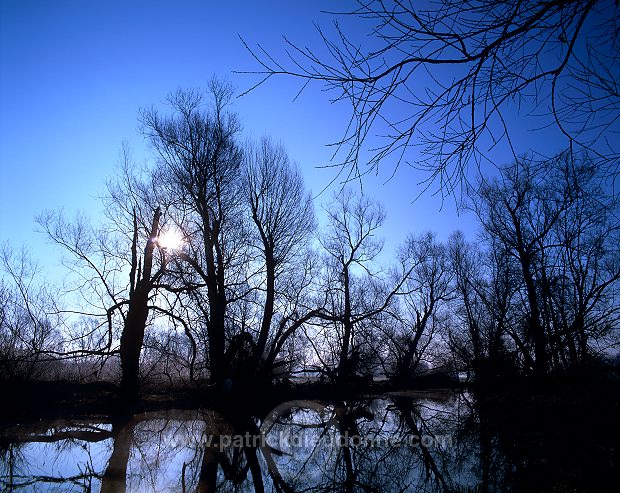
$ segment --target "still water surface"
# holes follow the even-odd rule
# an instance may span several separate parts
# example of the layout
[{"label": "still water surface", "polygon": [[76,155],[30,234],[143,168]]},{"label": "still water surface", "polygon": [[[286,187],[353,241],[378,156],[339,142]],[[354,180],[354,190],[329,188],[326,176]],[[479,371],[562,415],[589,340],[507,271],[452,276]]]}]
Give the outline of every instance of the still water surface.
[{"label": "still water surface", "polygon": [[125,418],[89,417],[7,426],[1,430],[0,453],[0,487],[1,491],[204,492],[210,491],[235,492],[271,491],[292,492],[364,491],[371,492],[597,491],[616,474],[617,444],[613,433],[606,438],[579,437],[574,433],[564,433],[562,419],[556,419],[558,430],[543,418],[521,421],[518,412],[504,414],[494,405],[490,407],[467,393],[441,392],[404,392],[346,402],[292,401],[280,404],[264,416],[244,415],[243,410],[225,415],[212,410],[178,410],[140,414]]}]

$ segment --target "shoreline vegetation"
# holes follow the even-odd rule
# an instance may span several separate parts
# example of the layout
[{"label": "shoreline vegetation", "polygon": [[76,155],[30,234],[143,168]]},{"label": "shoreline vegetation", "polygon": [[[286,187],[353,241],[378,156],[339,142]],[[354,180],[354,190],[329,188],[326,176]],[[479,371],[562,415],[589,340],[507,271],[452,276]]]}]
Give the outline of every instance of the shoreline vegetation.
[{"label": "shoreline vegetation", "polygon": [[535,416],[537,402],[551,402],[557,405],[561,416],[561,408],[589,406],[600,400],[599,395],[609,404],[607,411],[617,410],[616,415],[620,415],[620,374],[617,369],[609,368],[604,372],[597,370],[590,373],[581,372],[570,375],[549,376],[541,381],[526,377],[515,377],[481,383],[461,380],[445,373],[429,373],[411,379],[407,382],[397,382],[386,379],[373,381],[367,379],[341,384],[317,380],[296,381],[284,380],[271,385],[258,385],[252,381],[232,383],[227,381],[221,386],[205,383],[165,386],[146,383],[135,399],[127,400],[121,386],[108,381],[80,382],[65,380],[9,381],[0,383],[0,392],[7,397],[0,411],[0,427],[35,419],[57,419],[75,416],[106,415],[110,416],[170,410],[193,410],[208,409],[234,413],[241,412],[259,415],[285,401],[306,400],[329,402],[387,397],[436,398],[442,394],[469,393],[482,402],[498,404],[512,402],[522,404],[529,401],[535,404],[531,410]]}]

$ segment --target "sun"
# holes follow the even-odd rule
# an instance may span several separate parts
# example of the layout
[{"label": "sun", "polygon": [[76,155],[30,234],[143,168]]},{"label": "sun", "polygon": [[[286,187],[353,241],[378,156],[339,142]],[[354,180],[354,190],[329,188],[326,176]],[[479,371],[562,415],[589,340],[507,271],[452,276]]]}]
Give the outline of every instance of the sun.
[{"label": "sun", "polygon": [[181,248],[185,242],[183,235],[178,229],[170,229],[159,234],[158,241],[159,246],[166,249],[173,250]]}]

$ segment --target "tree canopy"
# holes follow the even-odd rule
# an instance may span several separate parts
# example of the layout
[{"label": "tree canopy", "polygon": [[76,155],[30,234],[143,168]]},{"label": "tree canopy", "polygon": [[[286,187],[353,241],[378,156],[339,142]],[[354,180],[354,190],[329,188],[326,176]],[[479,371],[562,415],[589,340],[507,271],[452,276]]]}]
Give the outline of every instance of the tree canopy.
[{"label": "tree canopy", "polygon": [[332,29],[317,26],[321,45],[305,47],[286,37],[286,55],[245,42],[259,68],[247,71],[262,77],[251,90],[275,76],[290,76],[300,79],[302,91],[309,83],[323,84],[334,102],[348,102],[352,114],[341,139],[335,142],[340,153],[337,162],[351,179],[387,167],[389,176],[403,163],[422,172],[418,181],[449,194],[470,177],[471,167],[507,161],[529,151],[535,152],[528,132],[539,130],[558,142],[550,155],[540,155],[541,162],[564,150],[587,151],[598,168],[608,176],[620,173],[618,139],[620,108],[620,43],[618,39],[620,8],[613,0],[529,0],[519,1],[471,0],[460,2],[441,0],[423,2],[370,0],[357,2],[351,10],[328,13],[334,18]]}]

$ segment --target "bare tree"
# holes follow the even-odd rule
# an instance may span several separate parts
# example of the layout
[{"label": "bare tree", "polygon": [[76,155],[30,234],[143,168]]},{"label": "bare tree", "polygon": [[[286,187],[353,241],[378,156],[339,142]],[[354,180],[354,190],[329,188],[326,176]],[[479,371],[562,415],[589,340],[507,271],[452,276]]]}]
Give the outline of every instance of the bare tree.
[{"label": "bare tree", "polygon": [[[147,286],[165,293],[155,305],[145,298],[141,304],[153,313],[166,316],[169,325],[182,327],[191,345],[188,365],[190,380],[194,380],[197,349],[202,349],[211,379],[220,384],[244,367],[247,375],[254,375],[258,366],[271,367],[282,351],[292,345],[297,329],[314,315],[306,296],[314,264],[303,254],[314,225],[312,202],[299,173],[282,148],[265,139],[244,152],[238,141],[240,127],[236,115],[227,109],[232,92],[228,85],[213,80],[206,92],[178,90],[167,98],[171,111],[166,114],[155,108],[143,111],[140,118],[143,131],[155,151],[155,165],[145,169],[135,169],[125,148],[119,176],[109,187],[110,195],[109,208],[116,228],[123,236],[132,225],[121,218],[133,215],[144,229],[142,215],[156,205],[162,207],[156,228],[176,230],[183,241],[175,250],[167,250],[160,244],[157,251],[164,256],[165,280],[158,270]],[[163,332],[148,338],[151,369],[170,363],[170,355],[163,354],[177,344]],[[175,354],[173,359],[183,362],[183,356]]]},{"label": "bare tree", "polygon": [[499,376],[506,377],[515,372],[517,361],[510,356],[515,353],[521,355],[523,368],[532,368],[534,364],[523,337],[519,321],[519,303],[517,294],[519,290],[519,268],[501,242],[492,240],[487,251],[475,243],[467,243],[462,232],[456,232],[449,238],[448,249],[451,269],[454,273],[454,287],[456,295],[451,304],[454,317],[448,335],[448,343],[459,368],[466,370],[470,374],[473,370],[477,383],[484,383]]},{"label": "bare tree", "polygon": [[620,292],[620,223],[618,219],[618,199],[602,188],[597,178],[597,171],[590,161],[570,160],[566,178],[572,190],[572,198],[570,206],[557,223],[552,232],[553,243],[557,246],[547,260],[541,288],[545,305],[545,319],[551,330],[555,358],[553,362],[555,367],[563,368],[587,364],[591,356],[606,352],[610,345],[618,345],[618,335],[615,329],[619,320],[618,296]]},{"label": "bare tree", "polygon": [[137,247],[138,243],[138,226],[134,214],[134,235],[131,250],[132,251],[130,273],[129,296],[127,302],[128,307],[120,340],[120,354],[122,374],[121,387],[128,395],[134,395],[138,392],[140,355],[142,350],[149,312],[149,303],[156,284],[166,272],[166,261],[164,252],[158,269],[153,273],[154,254],[159,236],[161,211],[158,207],[154,213],[152,222],[141,263],[138,259]]},{"label": "bare tree", "polygon": [[0,379],[14,380],[38,378],[46,374],[50,377],[49,368],[44,364],[50,360],[50,353],[61,350],[61,340],[59,328],[63,320],[59,308],[59,302],[55,298],[53,292],[43,281],[39,267],[25,249],[15,250],[7,244],[3,244],[0,249]]},{"label": "bare tree", "polygon": [[[96,355],[106,357],[118,351],[120,355],[122,374],[121,386],[128,396],[134,396],[138,390],[140,357],[146,328],[149,322],[150,305],[158,283],[166,271],[166,252],[158,243],[160,227],[161,210],[156,209],[150,226],[144,231],[145,245],[143,257],[139,253],[140,227],[134,210],[130,245],[125,245],[118,236],[103,229],[99,230],[91,228],[84,218],[78,217],[72,222],[68,222],[58,213],[48,213],[40,215],[37,220],[50,240],[61,247],[68,255],[66,263],[76,275],[69,281],[78,285],[71,289],[79,293],[85,304],[84,308],[73,308],[72,314],[101,320],[90,333],[77,335],[81,339],[99,333],[94,347],[69,348],[61,355],[66,356]],[[122,329],[119,340],[115,335],[115,316],[120,317]],[[129,271],[128,279],[124,280],[122,274],[126,267]],[[116,340],[120,343],[116,349]]]},{"label": "bare tree", "polygon": [[481,199],[477,204],[476,211],[484,228],[491,237],[497,238],[519,263],[528,303],[527,336],[534,342],[535,356],[535,371],[540,375],[544,373],[547,367],[547,337],[541,316],[542,302],[537,283],[539,268],[537,261],[548,245],[549,233],[566,209],[571,198],[567,188],[547,186],[549,182],[544,182],[543,172],[531,161],[523,160],[506,169],[501,181],[482,186],[479,192]]},{"label": "bare tree", "polygon": [[130,265],[129,256],[131,252],[130,244],[125,244],[103,227],[94,228],[85,217],[79,214],[72,220],[67,220],[61,212],[46,211],[35,218],[43,232],[51,242],[63,251],[62,261],[68,273],[65,279],[62,292],[70,306],[65,312],[68,322],[62,327],[67,341],[62,352],[55,355],[65,359],[77,358],[88,359],[92,368],[91,373],[99,375],[109,357],[117,353],[119,332],[127,305],[127,292],[129,277],[122,275],[124,265]]},{"label": "bare tree", "polygon": [[[587,334],[608,334],[617,316],[615,305],[618,278],[617,221],[617,205],[615,199],[600,187],[596,168],[587,156],[562,154],[544,164],[525,159],[502,169],[500,179],[480,186],[474,204],[474,209],[480,219],[491,248],[496,253],[504,252],[502,262],[512,273],[498,269],[491,274],[507,281],[494,302],[501,312],[505,309],[512,289],[521,296],[521,329],[512,329],[510,334],[526,362],[532,362],[535,373],[540,375],[550,370],[571,367],[583,359],[588,350]],[[529,344],[533,345],[533,357],[527,355]],[[484,296],[488,303],[492,298]]]},{"label": "bare tree", "polygon": [[142,112],[141,120],[143,131],[155,150],[159,162],[152,178],[157,182],[158,197],[163,209],[173,218],[186,240],[184,247],[175,258],[177,272],[182,283],[197,288],[189,290],[193,308],[199,314],[200,326],[205,328],[207,334],[209,367],[212,380],[222,382],[227,334],[227,330],[234,330],[227,318],[228,305],[241,299],[248,288],[244,276],[247,257],[246,227],[243,220],[240,180],[242,152],[236,140],[240,127],[237,116],[226,109],[232,95],[230,87],[214,80],[209,86],[208,93],[180,90],[172,94],[168,100],[173,113],[163,114],[154,108]]},{"label": "bare tree", "polygon": [[[273,76],[284,75],[299,78],[304,86],[312,81],[324,84],[333,95],[331,101],[349,101],[352,113],[344,137],[337,143],[344,153],[342,164],[351,179],[376,169],[390,156],[394,170],[402,162],[428,173],[419,181],[434,182],[446,194],[461,184],[470,162],[483,163],[500,141],[514,154],[529,150],[530,143],[519,142],[516,133],[511,131],[516,113],[547,115],[535,127],[554,126],[568,148],[587,148],[600,168],[616,176],[619,171],[619,149],[614,135],[618,130],[620,103],[619,89],[620,51],[617,35],[620,12],[617,2],[610,0],[568,0],[522,1],[470,0],[462,2],[443,0],[430,2],[362,0],[351,10],[332,14],[335,19],[332,32],[317,27],[323,46],[304,47],[286,38],[287,55],[280,57],[263,49],[246,46],[260,67],[252,73],[262,76],[254,88]],[[368,147],[372,155],[367,167],[362,166],[364,144],[373,132],[384,137],[383,142]],[[412,146],[421,146],[422,160],[415,162],[407,156]],[[354,36],[360,29],[368,35],[359,41]],[[356,29],[341,28],[351,22]]]},{"label": "bare tree", "polygon": [[445,246],[436,240],[430,232],[417,237],[412,235],[406,241],[400,253],[400,260],[404,271],[408,273],[395,304],[390,313],[393,319],[392,324],[398,330],[386,331],[391,341],[390,354],[391,366],[388,370],[395,379],[406,380],[413,376],[429,347],[437,337],[445,319],[444,308],[447,302],[452,298],[454,290]]},{"label": "bare tree", "polygon": [[[290,161],[283,148],[264,138],[258,144],[249,145],[246,149],[246,163],[244,169],[244,192],[247,198],[252,221],[255,227],[256,248],[260,251],[264,261],[264,275],[260,277],[260,291],[265,294],[261,298],[262,316],[255,349],[257,361],[266,357],[273,362],[277,356],[277,347],[282,347],[285,342],[282,338],[291,336],[293,331],[285,329],[296,322],[289,317],[288,323],[283,323],[291,309],[297,307],[291,296],[298,290],[288,291],[292,286],[287,281],[287,270],[299,268],[300,272],[292,272],[293,276],[303,279],[303,264],[300,257],[307,245],[315,226],[312,198],[306,189],[300,171]],[[275,311],[279,311],[280,323],[273,327]],[[267,344],[271,337],[271,348],[266,355]]]},{"label": "bare tree", "polygon": [[324,289],[326,298],[325,311],[318,317],[326,323],[329,350],[335,353],[332,362],[325,360],[325,355],[319,356],[323,361],[324,366],[335,364],[336,372],[333,376],[340,381],[345,381],[359,371],[360,352],[361,346],[356,346],[356,338],[364,323],[383,311],[395,293],[385,293],[379,277],[371,270],[383,246],[383,242],[378,236],[378,231],[385,217],[385,212],[379,204],[365,197],[354,194],[350,189],[346,188],[334,198],[333,202],[326,209],[328,224],[319,240],[325,252],[325,270]]}]

